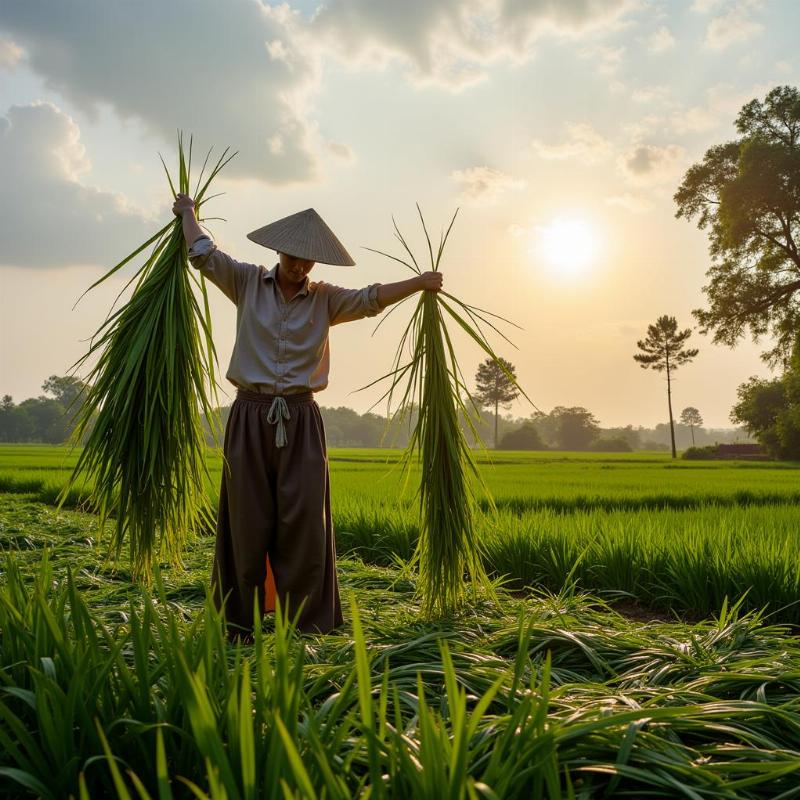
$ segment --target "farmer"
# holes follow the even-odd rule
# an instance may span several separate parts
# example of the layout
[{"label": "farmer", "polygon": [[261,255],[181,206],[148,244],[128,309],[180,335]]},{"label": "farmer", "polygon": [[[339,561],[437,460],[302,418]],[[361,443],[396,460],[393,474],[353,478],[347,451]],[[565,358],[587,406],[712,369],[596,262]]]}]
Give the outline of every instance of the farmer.
[{"label": "farmer", "polygon": [[[225,429],[224,454],[212,579],[213,598],[218,611],[224,604],[229,637],[252,641],[252,631],[265,610],[273,610],[275,595],[292,618],[299,610],[298,629],[304,632],[328,632],[343,623],[336,571],[334,531],[331,518],[329,474],[323,420],[313,394],[328,386],[329,326],[376,315],[386,307],[420,290],[438,291],[443,284],[440,272],[428,272],[404,281],[351,290],[323,282],[309,282],[308,274],[317,262],[345,266],[355,265],[352,257],[313,208],[298,212],[246,234],[250,240],[277,252],[280,260],[271,268],[238,261],[221,251],[197,223],[192,197],[178,193],[172,211],[181,218],[190,263],[237,305],[236,339],[226,377],[238,388]],[[258,621],[253,616],[255,597],[259,613]]]}]

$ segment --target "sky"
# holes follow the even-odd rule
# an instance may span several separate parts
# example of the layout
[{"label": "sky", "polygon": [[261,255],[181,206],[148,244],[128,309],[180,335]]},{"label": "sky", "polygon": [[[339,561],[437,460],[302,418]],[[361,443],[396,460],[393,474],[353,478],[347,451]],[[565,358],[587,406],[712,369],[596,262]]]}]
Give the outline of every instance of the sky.
[{"label": "sky", "polygon": [[[691,311],[707,303],[702,289],[710,263],[707,234],[692,221],[676,218],[675,192],[688,168],[711,147],[736,138],[735,119],[742,106],[779,85],[800,85],[800,3],[792,0],[350,0],[272,4],[255,0],[95,0],[2,2],[0,12],[0,392],[19,400],[38,395],[47,376],[67,374],[108,314],[133,265],[76,301],[88,286],[172,219],[172,196],[158,154],[176,171],[178,129],[193,135],[195,153],[239,151],[215,180],[204,214],[225,219],[204,223],[220,248],[240,261],[273,266],[276,254],[246,239],[246,233],[304,208],[315,208],[354,257],[355,268],[316,264],[310,277],[352,288],[407,279],[408,270],[366,248],[402,253],[393,235],[392,217],[421,258],[426,253],[415,202],[436,236],[459,209],[442,261],[445,289],[463,301],[502,315],[520,327],[499,326],[515,346],[492,334],[497,353],[513,363],[521,384],[537,408],[584,405],[605,425],[653,425],[667,420],[665,377],[635,363],[636,343],[660,314],[675,316],[681,328],[696,326]],[[387,372],[412,309],[406,302],[374,333],[378,317],[331,328],[331,380],[317,402],[365,411],[381,397],[382,389],[356,390]],[[674,376],[673,408],[697,407],[709,427],[729,427],[737,386],[753,375],[772,376],[759,356],[770,340],[719,347],[695,329],[688,342],[701,353]],[[210,285],[214,340],[224,375],[235,338],[235,305]],[[454,334],[463,374],[473,376],[483,356],[468,339]],[[527,417],[534,406],[518,398],[509,413]],[[230,402],[236,391],[223,377],[221,401]]]}]

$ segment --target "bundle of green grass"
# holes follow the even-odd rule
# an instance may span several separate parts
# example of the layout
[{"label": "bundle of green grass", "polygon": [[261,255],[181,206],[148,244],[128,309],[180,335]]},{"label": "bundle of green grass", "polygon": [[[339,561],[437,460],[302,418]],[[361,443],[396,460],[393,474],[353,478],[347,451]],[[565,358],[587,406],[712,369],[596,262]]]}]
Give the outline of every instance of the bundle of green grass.
[{"label": "bundle of green grass", "polygon": [[[445,291],[421,291],[416,308],[399,344],[391,372],[371,384],[390,378],[390,387],[380,400],[387,398],[390,405],[394,394],[405,382],[394,419],[410,418],[416,413],[408,445],[401,460],[407,476],[414,456],[421,466],[420,484],[417,493],[419,504],[419,539],[409,566],[416,566],[419,574],[418,591],[422,612],[428,619],[454,613],[483,592],[493,597],[493,586],[483,567],[483,546],[475,534],[476,492],[478,488],[491,500],[460,421],[464,421],[476,441],[482,441],[476,425],[481,413],[471,394],[458,364],[452,340],[446,324],[446,315],[471,337],[488,356],[494,360],[523,395],[528,397],[491,347],[481,327],[482,322],[508,340],[487,317],[509,321],[497,315],[464,303]],[[422,212],[416,205],[427,243],[431,271],[438,271],[443,251],[458,212],[454,213],[446,232],[442,232],[435,256]],[[395,233],[410,261],[370,248],[365,248],[401,263],[419,275],[423,271],[395,222]],[[401,363],[407,347],[411,358]]]},{"label": "bundle of green grass", "polygon": [[[87,388],[81,396],[73,442],[86,441],[69,480],[58,498],[61,506],[72,487],[81,482],[88,492],[88,504],[100,517],[101,537],[111,516],[115,519],[107,556],[119,557],[125,540],[129,543],[132,579],[151,583],[153,557],[165,558],[179,567],[180,555],[188,540],[200,530],[214,527],[213,511],[205,490],[207,472],[201,410],[209,420],[214,418],[211,394],[216,397],[215,352],[211,336],[211,321],[204,278],[189,267],[181,219],[177,216],[86,290],[90,291],[152,246],[149,256],[122,290],[137,281],[129,301],[106,319],[91,341],[89,351],[71,367],[76,371],[90,359],[97,359],[86,380]],[[206,156],[193,196],[198,213],[212,179],[232,157],[226,149],[203,182],[211,151]],[[189,194],[192,141],[185,155],[183,136],[178,134],[178,191]],[[172,194],[176,198],[175,184],[162,158]],[[193,283],[200,288],[202,307],[192,288]]]}]

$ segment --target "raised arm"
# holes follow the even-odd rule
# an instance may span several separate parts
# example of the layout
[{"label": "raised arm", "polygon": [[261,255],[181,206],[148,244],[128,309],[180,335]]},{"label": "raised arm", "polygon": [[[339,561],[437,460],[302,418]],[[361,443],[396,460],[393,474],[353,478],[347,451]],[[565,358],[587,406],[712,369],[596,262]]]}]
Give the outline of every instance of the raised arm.
[{"label": "raised arm", "polygon": [[195,214],[195,205],[193,199],[186,194],[178,193],[173,208],[174,213],[182,218],[182,227],[187,246],[191,247],[195,240],[201,236],[205,235],[198,223]]},{"label": "raised arm", "polygon": [[248,278],[259,271],[258,265],[240,262],[218,249],[210,236],[202,230],[196,219],[193,199],[187,195],[178,192],[172,211],[182,218],[182,230],[189,249],[188,256],[190,264],[221,289],[232,302],[238,304]]},{"label": "raised arm", "polygon": [[441,272],[430,271],[404,281],[379,285],[377,293],[378,304],[382,309],[403,299],[418,291],[425,290],[438,291],[442,288],[443,277]]}]

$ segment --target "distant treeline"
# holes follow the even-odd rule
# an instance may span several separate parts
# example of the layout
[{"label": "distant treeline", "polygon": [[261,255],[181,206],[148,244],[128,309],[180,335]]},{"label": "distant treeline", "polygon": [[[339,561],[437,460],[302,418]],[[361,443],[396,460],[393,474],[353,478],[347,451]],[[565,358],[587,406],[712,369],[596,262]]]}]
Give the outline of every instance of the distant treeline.
[{"label": "distant treeline", "polygon": [[74,428],[74,420],[78,405],[76,401],[84,385],[81,381],[67,377],[51,376],[42,384],[43,394],[36,398],[29,398],[16,405],[10,395],[4,395],[0,401],[0,442],[60,444],[68,440]]},{"label": "distant treeline", "polygon": [[[670,450],[669,423],[659,424],[653,428],[628,426],[605,428],[592,423],[591,415],[584,409],[566,409],[558,407],[548,414],[525,418],[501,416],[498,422],[498,447],[502,449],[525,450],[577,450],[619,452],[639,450]],[[415,418],[413,414],[403,422],[393,421],[388,427],[386,417],[373,413],[361,414],[347,407],[321,407],[327,442],[330,447],[405,447]],[[741,429],[709,429],[695,427],[693,432],[695,445],[754,441]],[[494,415],[484,410],[476,427],[482,441],[489,447],[493,447]],[[692,432],[688,426],[676,424],[676,445],[682,449],[692,445]],[[229,406],[219,409],[219,428],[223,429],[228,417]],[[476,445],[476,438],[462,418],[462,424],[469,442]],[[206,421],[207,441],[213,443],[211,428]]]},{"label": "distant treeline", "polygon": [[[498,447],[502,449],[620,451],[669,449],[669,425],[665,423],[649,428],[631,426],[604,429],[585,407],[559,407],[546,414],[536,414],[527,418],[500,416],[498,420]],[[83,383],[72,378],[52,376],[42,384],[43,395],[16,403],[6,394],[0,402],[0,442],[60,444],[69,441]],[[414,414],[403,420],[394,420],[387,428],[387,417],[373,413],[359,413],[350,408],[321,406],[328,445],[332,447],[405,447],[414,421]],[[752,441],[743,429],[710,429],[694,427],[693,433],[695,445]],[[494,446],[494,415],[484,410],[478,420],[473,420],[480,437],[488,447]],[[676,429],[677,446],[682,449],[692,445],[692,432],[688,426],[677,424]],[[217,428],[224,431],[230,407],[221,407],[218,413]],[[471,444],[477,441],[466,421],[462,419],[462,425]],[[214,444],[211,424],[204,419],[207,441]]]}]

